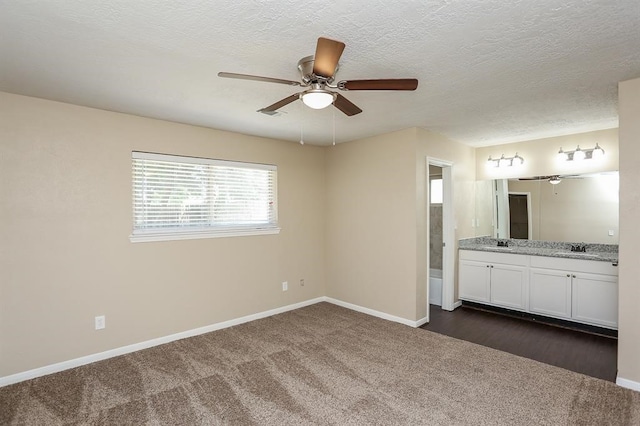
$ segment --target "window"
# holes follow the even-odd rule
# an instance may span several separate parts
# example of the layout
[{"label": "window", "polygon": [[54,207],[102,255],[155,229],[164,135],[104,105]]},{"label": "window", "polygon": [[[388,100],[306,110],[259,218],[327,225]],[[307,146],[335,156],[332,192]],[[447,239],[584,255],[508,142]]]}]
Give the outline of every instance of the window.
[{"label": "window", "polygon": [[265,234],[278,234],[276,188],[277,166],[138,152],[132,153],[133,189],[133,232],[130,239],[134,242]]},{"label": "window", "polygon": [[436,179],[430,179],[430,204],[443,204],[443,181],[440,177]]}]

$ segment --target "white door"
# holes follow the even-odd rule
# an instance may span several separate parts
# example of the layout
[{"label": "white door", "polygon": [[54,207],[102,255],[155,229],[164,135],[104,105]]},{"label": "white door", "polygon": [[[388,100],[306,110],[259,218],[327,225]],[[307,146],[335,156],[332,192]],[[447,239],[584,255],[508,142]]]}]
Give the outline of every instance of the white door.
[{"label": "white door", "polygon": [[459,264],[459,297],[462,299],[479,302],[490,302],[490,265],[480,262],[461,260]]},{"label": "white door", "polygon": [[571,274],[563,271],[533,268],[530,269],[529,292],[529,309],[531,312],[560,318],[571,318]]},{"label": "white door", "polygon": [[573,276],[572,293],[572,318],[577,320],[607,327],[617,328],[618,322],[618,277],[612,276],[582,273],[575,273]]},{"label": "white door", "polygon": [[518,266],[495,264],[491,264],[490,269],[490,299],[493,304],[508,308],[519,310],[526,310],[525,304],[526,300],[525,286],[527,278],[526,275],[527,268]]}]

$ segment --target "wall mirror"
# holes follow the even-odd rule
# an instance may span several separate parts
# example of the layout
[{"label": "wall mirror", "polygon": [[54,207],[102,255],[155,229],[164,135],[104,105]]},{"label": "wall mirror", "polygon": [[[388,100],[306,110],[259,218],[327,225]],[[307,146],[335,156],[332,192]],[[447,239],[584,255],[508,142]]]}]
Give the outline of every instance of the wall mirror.
[{"label": "wall mirror", "polygon": [[476,229],[476,236],[492,236],[498,238],[519,238],[546,241],[618,244],[619,182],[618,171],[586,174],[565,175],[559,176],[559,182],[549,176],[541,177],[476,181],[476,217],[474,225]]}]

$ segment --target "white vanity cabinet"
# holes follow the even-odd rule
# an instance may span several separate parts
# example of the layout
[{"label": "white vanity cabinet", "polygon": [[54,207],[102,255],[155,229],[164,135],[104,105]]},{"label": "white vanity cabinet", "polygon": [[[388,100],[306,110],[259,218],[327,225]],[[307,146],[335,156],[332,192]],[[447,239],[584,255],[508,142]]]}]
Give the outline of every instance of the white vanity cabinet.
[{"label": "white vanity cabinet", "polygon": [[618,306],[618,286],[617,267],[608,262],[574,259],[551,258],[531,256],[529,308],[531,312],[609,328],[617,328]]},{"label": "white vanity cabinet", "polygon": [[516,310],[526,310],[526,292],[528,256],[500,253],[475,251],[461,250],[459,268],[459,295],[460,299],[489,304]]},{"label": "white vanity cabinet", "polygon": [[459,250],[459,298],[463,300],[527,312],[607,328],[617,329],[618,305],[618,268],[610,262],[582,259],[522,255],[497,252],[466,250]]}]

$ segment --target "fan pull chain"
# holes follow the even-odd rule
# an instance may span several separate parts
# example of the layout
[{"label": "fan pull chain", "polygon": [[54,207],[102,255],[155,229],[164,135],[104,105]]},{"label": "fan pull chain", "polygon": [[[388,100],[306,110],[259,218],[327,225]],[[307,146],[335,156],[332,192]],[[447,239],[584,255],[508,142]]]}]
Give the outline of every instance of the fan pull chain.
[{"label": "fan pull chain", "polygon": [[333,141],[332,145],[335,146],[336,142],[335,141],[335,108],[332,108],[333,120]]},{"label": "fan pull chain", "polygon": [[302,102],[300,102],[301,108],[301,112],[300,131],[300,139],[299,143],[304,146],[303,133],[304,112],[304,106]]}]

